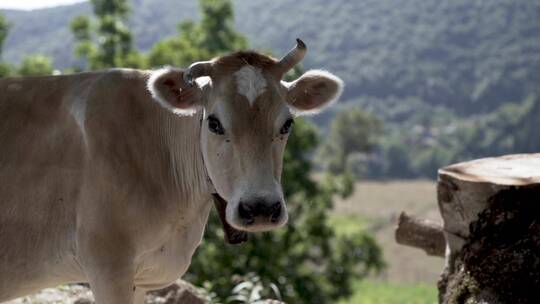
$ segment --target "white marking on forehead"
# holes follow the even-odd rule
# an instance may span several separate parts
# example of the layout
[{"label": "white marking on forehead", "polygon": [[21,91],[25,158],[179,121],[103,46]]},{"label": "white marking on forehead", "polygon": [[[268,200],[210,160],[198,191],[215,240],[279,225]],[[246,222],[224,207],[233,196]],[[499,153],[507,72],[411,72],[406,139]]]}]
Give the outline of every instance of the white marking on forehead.
[{"label": "white marking on forehead", "polygon": [[253,105],[257,97],[264,93],[267,85],[266,81],[262,74],[260,69],[249,65],[244,66],[233,74],[236,76],[237,88],[238,93],[245,96],[248,100],[251,106]]}]

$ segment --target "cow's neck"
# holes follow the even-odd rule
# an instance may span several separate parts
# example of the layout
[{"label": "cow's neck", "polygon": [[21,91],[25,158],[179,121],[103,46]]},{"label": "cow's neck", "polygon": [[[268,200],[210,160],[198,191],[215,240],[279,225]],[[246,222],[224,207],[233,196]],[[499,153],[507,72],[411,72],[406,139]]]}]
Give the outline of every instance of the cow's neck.
[{"label": "cow's neck", "polygon": [[203,161],[200,143],[200,130],[201,128],[198,115],[187,117],[180,117],[172,115],[168,113],[163,113],[161,122],[163,138],[162,137],[164,151],[170,165],[169,176],[173,190],[182,196],[186,199],[191,201],[195,198],[210,195],[212,191],[211,184],[208,182],[206,168]]}]

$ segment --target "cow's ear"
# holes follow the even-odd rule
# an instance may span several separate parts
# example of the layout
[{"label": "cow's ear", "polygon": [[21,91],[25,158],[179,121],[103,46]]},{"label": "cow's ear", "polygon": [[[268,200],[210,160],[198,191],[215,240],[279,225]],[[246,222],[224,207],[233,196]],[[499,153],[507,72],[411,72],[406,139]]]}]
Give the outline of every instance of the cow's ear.
[{"label": "cow's ear", "polygon": [[305,115],[314,114],[320,111],[334,102],[339,98],[343,90],[344,85],[342,80],[336,76],[328,72],[319,70],[310,70],[302,75],[300,78],[290,83],[286,83],[286,87],[288,88],[287,101],[293,112],[298,115]]},{"label": "cow's ear", "polygon": [[196,82],[192,85],[185,82],[183,75],[184,71],[181,69],[166,68],[152,72],[147,85],[152,96],[160,105],[176,114],[184,116],[194,115],[203,104],[203,90]]}]

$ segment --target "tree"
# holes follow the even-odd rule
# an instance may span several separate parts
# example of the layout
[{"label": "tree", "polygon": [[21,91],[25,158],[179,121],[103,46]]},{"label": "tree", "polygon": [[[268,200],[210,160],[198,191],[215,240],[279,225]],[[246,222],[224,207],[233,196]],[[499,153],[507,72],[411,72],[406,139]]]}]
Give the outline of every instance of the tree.
[{"label": "tree", "polygon": [[93,20],[85,16],[79,16],[74,19],[71,24],[71,30],[74,35],[77,42],[75,52],[76,56],[86,59],[89,69],[99,69],[115,67],[144,67],[144,61],[142,56],[134,49],[133,44],[132,34],[125,24],[127,22],[130,11],[129,5],[126,0],[91,0],[93,7],[94,14],[98,19],[98,24],[94,24]]},{"label": "tree", "polygon": [[[53,70],[51,60],[47,57],[40,55],[33,55],[24,58],[21,64],[18,68],[12,67],[9,63],[1,61],[0,62],[0,78],[8,76],[14,72],[19,75],[23,76],[38,75],[48,75],[52,74]],[[6,21],[4,17],[0,13],[0,61],[2,56],[2,53],[4,42],[9,32],[9,25]]]},{"label": "tree", "polygon": [[2,52],[5,40],[8,34],[9,30],[9,25],[5,19],[3,15],[0,15],[0,60],[2,57]]},{"label": "tree", "polygon": [[382,122],[376,117],[365,112],[360,109],[344,109],[338,113],[331,124],[330,133],[327,139],[322,146],[319,152],[318,159],[325,167],[333,173],[345,173],[347,170],[347,162],[350,155],[354,153],[368,153],[376,144],[378,135],[380,135],[382,130]]},{"label": "tree", "polygon": [[33,55],[24,58],[21,64],[17,70],[17,74],[21,76],[29,76],[48,75],[52,75],[53,71],[51,60],[50,58],[40,55]]},{"label": "tree", "polygon": [[0,62],[0,78],[8,76],[11,74],[11,67],[8,63],[2,62]]},{"label": "tree", "polygon": [[247,40],[240,34],[235,31],[233,24],[233,12],[232,7],[229,1],[211,0],[200,0],[201,14],[201,20],[198,24],[191,21],[181,22],[178,27],[179,32],[178,35],[161,41],[154,46],[150,52],[148,61],[150,66],[174,65],[175,66],[187,66],[195,61],[205,60],[232,50],[245,49],[247,46]]},{"label": "tree", "polygon": [[3,15],[0,14],[0,77],[4,77],[9,75],[10,73],[11,67],[6,63],[2,61],[2,55],[3,47],[4,43],[9,31],[9,25],[5,19]]}]

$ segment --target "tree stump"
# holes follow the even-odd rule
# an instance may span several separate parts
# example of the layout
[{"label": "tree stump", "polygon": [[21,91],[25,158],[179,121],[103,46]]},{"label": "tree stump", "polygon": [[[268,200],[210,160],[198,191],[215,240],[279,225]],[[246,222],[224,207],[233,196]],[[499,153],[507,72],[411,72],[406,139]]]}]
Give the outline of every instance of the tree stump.
[{"label": "tree stump", "polygon": [[439,170],[438,195],[438,202],[443,221],[443,228],[446,239],[445,269],[438,284],[439,292],[439,302],[447,304],[462,303],[481,303],[485,304],[506,303],[540,303],[540,154],[521,154],[481,159],[452,165]]}]

